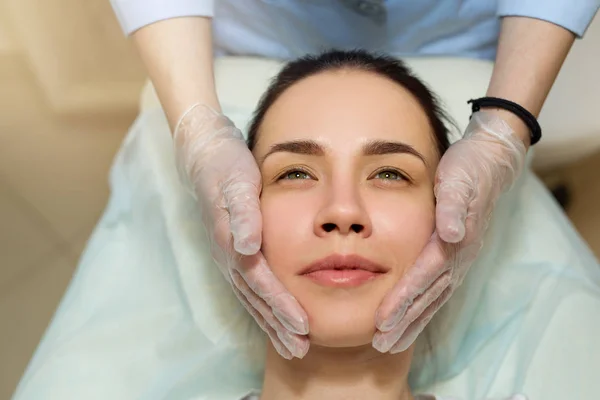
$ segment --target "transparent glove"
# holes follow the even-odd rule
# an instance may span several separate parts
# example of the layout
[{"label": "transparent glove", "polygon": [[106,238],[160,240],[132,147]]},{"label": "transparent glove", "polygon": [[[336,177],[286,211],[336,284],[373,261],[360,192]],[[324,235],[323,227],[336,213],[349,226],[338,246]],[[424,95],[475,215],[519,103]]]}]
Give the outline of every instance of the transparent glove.
[{"label": "transparent glove", "polygon": [[269,337],[280,355],[286,358],[303,357],[309,349],[307,315],[296,300],[275,277],[260,250],[261,245],[262,223],[259,200],[261,188],[261,176],[255,160],[248,148],[242,134],[227,117],[206,106],[197,104],[187,111],[176,126],[174,137],[177,165],[181,177],[194,194],[201,208],[203,221],[209,237],[212,255],[240,301]]},{"label": "transparent glove", "polygon": [[443,156],[437,170],[435,189],[436,203],[436,230],[413,265],[385,297],[378,310],[376,318],[377,331],[373,339],[373,345],[378,351],[395,353],[404,351],[411,345],[436,313],[461,283],[480,250],[496,201],[501,193],[509,189],[523,169],[527,149],[522,141],[504,120],[489,112],[479,111],[473,115],[463,138],[451,146]]}]

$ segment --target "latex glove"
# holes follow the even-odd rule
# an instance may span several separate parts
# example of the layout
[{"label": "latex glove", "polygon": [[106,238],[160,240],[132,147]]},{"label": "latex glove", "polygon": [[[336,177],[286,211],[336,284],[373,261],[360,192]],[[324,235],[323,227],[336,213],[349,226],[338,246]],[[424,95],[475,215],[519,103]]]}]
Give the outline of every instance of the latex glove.
[{"label": "latex glove", "polygon": [[527,149],[523,142],[505,121],[490,112],[480,111],[472,116],[463,138],[451,146],[443,156],[437,170],[434,192],[437,200],[436,209],[436,230],[413,265],[385,297],[378,310],[376,318],[377,331],[373,339],[373,345],[378,351],[396,353],[406,350],[461,283],[480,250],[496,201],[502,192],[510,188],[523,169]]},{"label": "latex glove", "polygon": [[309,349],[307,315],[293,296],[285,289],[272,272],[261,252],[262,220],[259,201],[261,186],[261,176],[255,160],[248,148],[242,134],[227,117],[206,106],[198,104],[186,112],[177,125],[173,135],[179,174],[194,194],[201,208],[203,221],[209,237],[212,255],[240,301],[269,337],[280,355],[286,358],[303,357]]}]

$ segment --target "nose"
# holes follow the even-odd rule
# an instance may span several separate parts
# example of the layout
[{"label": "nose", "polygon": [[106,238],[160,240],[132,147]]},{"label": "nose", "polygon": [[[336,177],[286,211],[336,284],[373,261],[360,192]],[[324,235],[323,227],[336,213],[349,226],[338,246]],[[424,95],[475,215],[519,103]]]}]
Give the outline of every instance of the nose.
[{"label": "nose", "polygon": [[350,188],[346,185],[337,185],[339,186],[330,188],[327,192],[323,206],[317,214],[315,220],[314,229],[317,236],[324,237],[335,234],[342,235],[347,235],[356,234],[366,238],[372,234],[372,225],[362,197],[359,188]]}]

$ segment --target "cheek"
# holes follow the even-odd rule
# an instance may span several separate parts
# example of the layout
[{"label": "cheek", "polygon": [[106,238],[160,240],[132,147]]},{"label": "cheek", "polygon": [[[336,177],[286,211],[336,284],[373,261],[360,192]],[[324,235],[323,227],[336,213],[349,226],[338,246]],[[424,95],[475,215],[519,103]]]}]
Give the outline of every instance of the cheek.
[{"label": "cheek", "polygon": [[290,193],[270,193],[266,191],[261,197],[261,209],[263,221],[262,252],[276,276],[281,280],[284,271],[292,267],[289,263],[296,259],[290,255],[302,255],[308,245],[313,232],[313,217],[314,213],[311,207],[311,202],[301,196]]},{"label": "cheek", "polygon": [[369,207],[369,212],[373,228],[373,237],[377,242],[382,244],[381,250],[387,252],[385,257],[400,267],[399,274],[403,274],[405,269],[412,265],[430,238],[435,228],[435,205],[432,197],[427,193],[416,195],[408,195],[396,194],[388,196],[377,196],[370,200]]}]

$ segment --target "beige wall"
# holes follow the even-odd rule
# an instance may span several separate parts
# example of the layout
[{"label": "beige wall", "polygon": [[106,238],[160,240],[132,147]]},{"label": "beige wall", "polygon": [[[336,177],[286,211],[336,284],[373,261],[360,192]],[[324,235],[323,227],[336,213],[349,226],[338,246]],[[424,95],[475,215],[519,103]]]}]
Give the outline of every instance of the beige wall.
[{"label": "beige wall", "polygon": [[137,107],[140,90],[144,80],[143,69],[130,43],[122,34],[108,0],[0,0],[0,55],[17,53],[24,56],[51,108],[58,114],[93,115],[128,112]]},{"label": "beige wall", "polygon": [[0,56],[16,51],[17,47],[16,39],[13,34],[10,25],[10,20],[7,14],[6,0],[0,0]]}]

